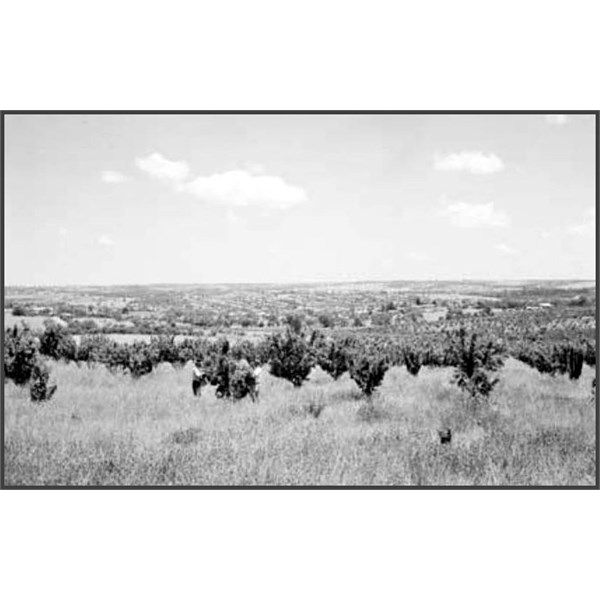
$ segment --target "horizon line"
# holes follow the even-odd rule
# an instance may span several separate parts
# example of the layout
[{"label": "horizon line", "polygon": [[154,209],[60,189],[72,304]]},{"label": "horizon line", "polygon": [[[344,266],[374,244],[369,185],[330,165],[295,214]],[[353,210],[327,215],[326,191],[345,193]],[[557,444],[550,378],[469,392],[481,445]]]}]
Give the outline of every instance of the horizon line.
[{"label": "horizon line", "polygon": [[258,285],[269,286],[322,285],[329,285],[391,283],[405,282],[410,283],[474,283],[545,282],[576,282],[597,283],[595,278],[536,277],[535,277],[528,277],[524,278],[464,278],[400,279],[364,279],[342,280],[302,280],[277,282],[273,281],[239,282],[224,281],[216,282],[158,282],[136,283],[76,283],[54,284],[4,284],[4,289],[13,288],[41,288],[112,287],[149,287],[172,286],[254,286]]}]

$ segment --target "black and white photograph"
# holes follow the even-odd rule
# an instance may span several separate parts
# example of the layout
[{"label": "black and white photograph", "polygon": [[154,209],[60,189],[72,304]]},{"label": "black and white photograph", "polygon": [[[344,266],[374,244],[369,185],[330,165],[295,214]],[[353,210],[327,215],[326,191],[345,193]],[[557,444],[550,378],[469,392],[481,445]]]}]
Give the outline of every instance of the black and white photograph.
[{"label": "black and white photograph", "polygon": [[488,112],[4,112],[3,117],[4,288],[3,293],[3,485],[7,487],[147,487],[476,488],[597,487],[596,314],[597,112]]}]

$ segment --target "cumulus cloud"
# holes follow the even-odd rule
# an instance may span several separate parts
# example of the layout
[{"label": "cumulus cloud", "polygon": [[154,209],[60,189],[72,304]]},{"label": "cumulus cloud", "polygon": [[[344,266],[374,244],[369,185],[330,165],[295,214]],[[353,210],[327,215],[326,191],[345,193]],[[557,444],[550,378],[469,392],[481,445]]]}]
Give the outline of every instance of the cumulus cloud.
[{"label": "cumulus cloud", "polygon": [[125,181],[129,178],[122,173],[115,171],[110,170],[106,170],[102,172],[101,178],[103,182],[108,183],[120,183]]},{"label": "cumulus cloud", "polygon": [[206,201],[229,207],[258,207],[272,209],[285,209],[307,201],[307,196],[303,189],[289,184],[280,177],[255,174],[242,170],[233,170],[204,177],[200,176],[179,187],[180,190],[194,195]]},{"label": "cumulus cloud", "polygon": [[573,225],[568,228],[568,233],[572,235],[587,237],[594,237],[595,235],[596,222],[595,215],[595,207],[591,206],[585,213],[584,218],[581,223]]},{"label": "cumulus cloud", "polygon": [[570,120],[568,116],[564,114],[549,114],[544,116],[547,122],[548,123],[555,126],[561,126],[567,124]]},{"label": "cumulus cloud", "polygon": [[435,169],[443,171],[466,171],[471,173],[480,175],[491,174],[504,170],[504,165],[501,159],[496,155],[492,153],[487,155],[483,153],[466,151],[467,152],[452,153],[445,156],[441,156],[437,155],[434,160]]},{"label": "cumulus cloud", "polygon": [[506,227],[509,223],[509,219],[506,213],[494,208],[494,203],[490,202],[485,204],[474,204],[463,202],[449,204],[439,215],[448,217],[453,225],[464,228],[487,227]]},{"label": "cumulus cloud", "polygon": [[184,161],[172,161],[165,158],[159,153],[154,153],[144,158],[137,158],[135,162],[138,168],[150,175],[152,177],[166,182],[181,183],[189,176],[189,165]]},{"label": "cumulus cloud", "polygon": [[110,246],[114,245],[114,242],[110,236],[106,234],[104,234],[100,236],[99,237],[97,241],[98,243],[99,244],[103,246]]},{"label": "cumulus cloud", "polygon": [[512,255],[517,254],[517,250],[510,246],[506,244],[502,243],[497,243],[499,244],[495,244],[494,248],[498,251],[504,254],[508,255]]},{"label": "cumulus cloud", "polygon": [[[186,162],[170,161],[158,153],[154,153],[147,157],[135,159],[137,166],[155,178],[173,186],[175,191],[188,193],[208,202],[220,205],[229,209],[239,207],[258,207],[264,209],[285,209],[307,201],[307,195],[302,188],[289,184],[282,177],[265,174],[262,166],[255,163],[248,163],[247,168],[191,178],[189,166]],[[231,218],[231,211],[227,217],[234,221],[236,217]]]}]

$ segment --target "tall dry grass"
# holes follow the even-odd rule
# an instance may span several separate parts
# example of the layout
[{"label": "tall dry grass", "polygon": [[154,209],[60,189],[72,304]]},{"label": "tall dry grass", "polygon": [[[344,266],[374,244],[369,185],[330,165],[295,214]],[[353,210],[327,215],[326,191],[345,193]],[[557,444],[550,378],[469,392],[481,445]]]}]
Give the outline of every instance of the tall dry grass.
[{"label": "tall dry grass", "polygon": [[[31,404],[27,391],[8,383],[5,387],[5,484],[9,486],[30,485],[317,485],[422,485],[595,485],[595,405],[590,400],[592,371],[586,367],[581,379],[574,383],[563,377],[544,376],[511,359],[501,373],[501,382],[492,394],[494,407],[475,413],[465,405],[463,394],[451,384],[449,370],[423,368],[416,379],[397,367],[390,371],[369,407],[347,375],[335,383],[319,369],[300,390],[263,372],[259,404],[244,400],[236,404],[217,399],[209,388],[200,399],[191,394],[191,372],[162,364],[156,372],[137,380],[107,372],[103,366],[52,365],[58,389],[51,403]],[[437,430],[449,426],[453,435],[451,444],[440,445]]]}]

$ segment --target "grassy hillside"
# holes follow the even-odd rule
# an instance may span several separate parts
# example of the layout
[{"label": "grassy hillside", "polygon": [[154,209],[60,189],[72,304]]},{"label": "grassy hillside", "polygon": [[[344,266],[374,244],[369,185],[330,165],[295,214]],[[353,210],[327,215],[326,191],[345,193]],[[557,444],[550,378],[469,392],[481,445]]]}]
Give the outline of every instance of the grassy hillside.
[{"label": "grassy hillside", "polygon": [[[28,390],[5,384],[5,485],[493,485],[593,485],[595,481],[595,406],[590,400],[592,370],[587,367],[576,383],[562,377],[544,376],[510,358],[500,374],[502,380],[492,394],[495,408],[475,415],[464,406],[462,394],[450,383],[449,369],[423,369],[415,379],[402,368],[391,368],[371,407],[366,404],[347,375],[335,383],[319,369],[300,390],[263,372],[259,404],[244,400],[236,404],[217,399],[210,388],[198,399],[191,394],[191,373],[163,364],[154,372],[138,380],[110,373],[102,366],[78,366],[53,363],[53,374],[59,388],[50,403],[36,405],[28,400]],[[437,429],[451,427],[453,443],[440,445]]]}]

